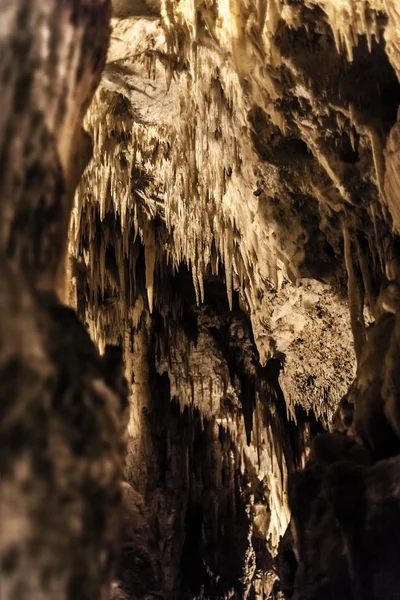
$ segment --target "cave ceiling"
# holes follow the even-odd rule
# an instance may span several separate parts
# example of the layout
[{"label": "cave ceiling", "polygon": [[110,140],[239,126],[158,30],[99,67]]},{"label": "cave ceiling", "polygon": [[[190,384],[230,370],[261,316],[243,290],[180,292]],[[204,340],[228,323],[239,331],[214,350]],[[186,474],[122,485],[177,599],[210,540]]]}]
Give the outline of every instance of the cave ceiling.
[{"label": "cave ceiling", "polygon": [[[102,80],[86,119],[86,128],[94,141],[94,156],[78,188],[71,224],[70,247],[88,291],[81,304],[96,339],[119,334],[124,318],[137,320],[141,305],[168,315],[177,309],[163,295],[163,283],[184,267],[190,271],[197,305],[207,304],[204,281],[215,276],[224,280],[230,308],[235,294],[250,318],[261,365],[276,356],[286,364],[282,380],[290,403],[303,396],[328,416],[354,375],[353,334],[359,342],[365,320],[370,319],[386,264],[393,255],[393,233],[400,225],[398,210],[397,108],[400,102],[400,13],[395,1],[225,1],[135,2],[115,1],[110,48]],[[143,290],[143,278],[146,299],[135,305]]]}]

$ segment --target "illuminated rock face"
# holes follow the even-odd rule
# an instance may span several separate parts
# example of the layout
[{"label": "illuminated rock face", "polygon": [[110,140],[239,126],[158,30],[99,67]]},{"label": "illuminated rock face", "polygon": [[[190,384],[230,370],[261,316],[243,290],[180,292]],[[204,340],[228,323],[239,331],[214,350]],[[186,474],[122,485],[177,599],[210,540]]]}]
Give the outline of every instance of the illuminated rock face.
[{"label": "illuminated rock face", "polygon": [[393,253],[390,214],[396,219],[396,120],[400,94],[396,71],[396,14],[394,8],[350,3],[249,3],[225,6],[223,2],[200,3],[196,10],[191,2],[163,3],[160,20],[131,17],[114,20],[109,57],[102,81],[85,123],[95,142],[94,157],[81,182],[71,224],[71,251],[81,261],[92,296],[87,313],[94,337],[100,340],[106,328],[118,334],[139,293],[134,273],[141,259],[140,239],[144,248],[147,301],[150,311],[158,310],[157,282],[166,263],[176,272],[181,265],[189,266],[197,303],[205,303],[204,282],[211,274],[224,279],[230,307],[236,290],[244,310],[249,314],[262,365],[272,357],[286,355],[285,387],[289,406],[299,394],[310,396],[317,411],[327,403],[329,415],[354,375],[351,332],[347,318],[346,279],[351,302],[350,318],[358,353],[363,339],[364,304],[373,309],[386,263]]},{"label": "illuminated rock face", "polygon": [[[353,2],[349,0],[200,2],[164,0],[160,3],[115,2],[108,62],[84,125],[94,141],[94,155],[79,185],[71,221],[70,240],[72,275],[69,297],[100,347],[113,342],[124,346],[131,401],[126,477],[151,513],[147,518],[155,548],[146,551],[161,569],[161,580],[150,578],[148,594],[160,585],[170,596],[269,596],[275,577],[271,560],[290,518],[287,497],[287,475],[306,464],[310,438],[331,425],[333,415],[355,376],[365,379],[365,345],[372,332],[367,327],[379,311],[378,293],[398,252],[397,113],[400,102],[400,15],[395,1]],[[233,545],[240,549],[234,557],[226,550]]]}]

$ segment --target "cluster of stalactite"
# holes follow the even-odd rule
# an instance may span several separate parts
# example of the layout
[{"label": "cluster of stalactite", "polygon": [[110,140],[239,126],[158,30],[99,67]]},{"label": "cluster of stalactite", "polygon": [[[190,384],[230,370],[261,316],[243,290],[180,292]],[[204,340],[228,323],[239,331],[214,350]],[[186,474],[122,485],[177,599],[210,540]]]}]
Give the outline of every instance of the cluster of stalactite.
[{"label": "cluster of stalactite", "polygon": [[205,307],[197,308],[189,270],[182,271],[177,282],[171,270],[168,287],[183,292],[181,315],[174,320],[164,317],[156,307],[151,317],[142,301],[142,313],[136,324],[132,324],[123,341],[128,373],[131,377],[130,420],[128,427],[128,450],[125,474],[127,485],[127,518],[133,520],[125,539],[114,588],[115,598],[137,598],[151,596],[220,598],[256,596],[268,598],[278,584],[273,557],[289,520],[286,483],[287,475],[305,464],[310,439],[324,428],[314,417],[297,406],[295,415],[289,415],[279,382],[280,362],[272,359],[264,368],[260,365],[248,316],[239,308],[236,296],[231,312],[223,283],[216,278],[206,283],[206,293],[211,302]]},{"label": "cluster of stalactite", "polygon": [[[245,2],[232,12],[224,3],[116,2],[109,56],[102,81],[85,123],[94,141],[94,156],[80,184],[73,212],[70,240],[72,254],[91,268],[87,282],[92,294],[90,322],[92,334],[99,342],[115,318],[115,331],[120,331],[124,316],[131,308],[139,236],[145,251],[146,285],[149,310],[153,309],[158,268],[166,262],[177,271],[185,263],[191,272],[197,303],[205,302],[204,281],[211,275],[223,275],[230,305],[235,291],[239,292],[243,308],[249,312],[262,364],[274,355],[287,354],[286,386],[288,404],[295,404],[299,394],[309,397],[330,416],[354,375],[349,326],[343,316],[347,292],[351,309],[350,318],[357,354],[364,337],[365,306],[370,312],[375,303],[386,264],[394,254],[391,217],[395,218],[395,155],[397,109],[400,99],[397,76],[396,34],[397,12],[389,1],[383,6],[362,2],[354,10],[351,3],[270,1],[263,3]],[[303,293],[317,295],[315,312],[308,310],[308,299],[294,307],[294,284],[302,288],[305,278],[322,280],[327,288],[314,282]],[[109,246],[115,251],[114,294],[103,303]],[[322,373],[311,339],[317,339],[336,368]],[[344,344],[338,348],[326,334],[333,323]],[[120,296],[119,311],[106,308]]]},{"label": "cluster of stalactite", "polygon": [[[131,265],[127,255],[119,265],[115,245],[120,246],[123,235],[116,219],[110,211],[102,223],[98,216],[93,222],[96,246],[107,243],[99,258],[105,261],[100,285],[92,287],[92,267],[83,260],[73,259],[75,284],[70,290],[75,293],[78,312],[100,344],[121,344],[124,349],[127,377],[131,386],[129,437],[125,477],[148,509],[156,502],[163,502],[163,520],[169,523],[167,538],[175,540],[172,546],[159,539],[161,547],[152,557],[158,556],[163,572],[163,585],[170,594],[180,593],[183,575],[181,561],[185,536],[184,515],[193,509],[192,502],[207,514],[211,508],[202,504],[204,471],[215,469],[213,489],[214,539],[221,537],[227,518],[236,523],[231,506],[226,507],[224,498],[227,494],[248,511],[246,537],[256,521],[256,553],[250,542],[249,549],[257,561],[260,552],[270,556],[269,570],[259,568],[246,574],[251,589],[265,579],[272,585],[274,581],[271,559],[285,530],[289,517],[287,502],[287,474],[303,463],[311,434],[323,429],[314,416],[312,403],[307,407],[309,414],[299,405],[288,407],[278,379],[284,364],[273,358],[263,367],[252,335],[251,322],[241,307],[239,294],[235,293],[230,306],[222,276],[211,276],[204,282],[208,303],[198,307],[190,270],[183,264],[177,272],[160,253],[160,240],[167,238],[162,222],[154,222],[155,260],[152,313],[148,296],[147,250],[140,236],[131,231],[125,242],[135,260]],[[185,424],[189,414],[197,416],[189,419],[189,437],[179,438],[179,448],[170,450],[170,428],[181,430],[181,421]],[[201,461],[201,454],[193,458],[188,440],[196,437],[197,426],[206,464]],[[168,392],[154,392],[153,380],[159,377],[168,379]],[[180,407],[165,422],[160,402]],[[224,581],[224,567],[216,564],[209,566],[215,577]],[[147,522],[154,536],[162,537],[157,524]],[[202,554],[207,543],[197,538],[198,552]],[[169,478],[173,479],[175,492],[169,497]],[[163,470],[170,459],[173,463],[166,475]],[[152,419],[162,430],[162,434],[155,432]],[[227,464],[230,476],[220,470]],[[163,461],[157,460],[157,454],[168,456]],[[197,472],[198,483],[191,481]],[[193,497],[188,493],[194,484]],[[241,579],[237,571],[233,579]],[[243,561],[239,568],[246,570]],[[250,470],[254,475],[248,481]]]}]

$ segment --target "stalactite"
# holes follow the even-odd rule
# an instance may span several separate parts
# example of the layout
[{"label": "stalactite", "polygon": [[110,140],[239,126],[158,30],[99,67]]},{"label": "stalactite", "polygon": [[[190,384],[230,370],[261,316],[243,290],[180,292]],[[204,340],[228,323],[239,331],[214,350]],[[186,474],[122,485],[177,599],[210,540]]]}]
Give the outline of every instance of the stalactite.
[{"label": "stalactite", "polygon": [[357,257],[361,272],[362,277],[362,281],[365,292],[366,300],[370,313],[371,314],[372,309],[375,303],[376,297],[373,291],[371,277],[369,271],[369,266],[366,254],[362,249],[358,240],[357,241]]},{"label": "stalactite", "polygon": [[363,303],[361,299],[359,285],[356,278],[353,263],[353,258],[351,248],[351,244],[348,229],[344,223],[343,228],[344,252],[345,260],[348,277],[348,290],[350,310],[351,322],[354,341],[355,352],[358,360],[360,359],[362,348],[365,341],[365,327],[363,313]]}]

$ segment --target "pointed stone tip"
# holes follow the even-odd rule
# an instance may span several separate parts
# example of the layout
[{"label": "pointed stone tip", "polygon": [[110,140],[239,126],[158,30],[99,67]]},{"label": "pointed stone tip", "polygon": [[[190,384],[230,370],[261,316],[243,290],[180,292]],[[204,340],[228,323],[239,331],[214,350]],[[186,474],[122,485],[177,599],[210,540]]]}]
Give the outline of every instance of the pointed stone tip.
[{"label": "pointed stone tip", "polygon": [[149,311],[151,315],[153,312],[153,307],[154,291],[153,286],[148,286],[147,289],[147,295],[149,307]]}]

